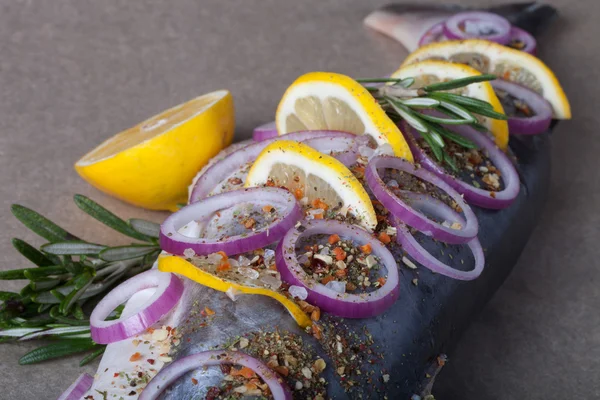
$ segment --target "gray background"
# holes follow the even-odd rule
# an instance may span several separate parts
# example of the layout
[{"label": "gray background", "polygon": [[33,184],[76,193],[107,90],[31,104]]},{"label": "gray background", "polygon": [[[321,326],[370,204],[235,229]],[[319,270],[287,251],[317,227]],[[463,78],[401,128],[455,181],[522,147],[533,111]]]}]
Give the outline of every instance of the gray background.
[{"label": "gray background", "polygon": [[[42,244],[10,215],[9,204],[17,202],[36,209],[87,240],[117,244],[122,239],[80,213],[70,199],[75,192],[89,195],[122,216],[161,220],[165,214],[144,212],[101,194],[83,182],[71,166],[83,154],[108,137],[164,109],[206,92],[225,87],[233,92],[237,110],[237,138],[246,137],[254,126],[273,119],[274,111],[282,92],[299,75],[310,70],[331,70],[355,76],[380,76],[396,69],[406,54],[401,45],[362,27],[362,18],[383,1],[204,1],[93,1],[71,0],[33,1],[3,0],[0,13],[0,268],[22,267],[26,264],[9,243],[13,235]],[[540,54],[555,71],[570,97],[575,120],[560,124],[554,136],[552,185],[544,217],[511,277],[469,329],[438,382],[436,392],[440,399],[600,399],[599,270],[599,228],[600,180],[596,170],[599,147],[597,128],[600,121],[596,99],[599,83],[598,22],[600,3],[595,0],[549,0],[560,9],[561,17],[541,39]],[[83,371],[92,372],[95,366],[78,369],[76,358],[36,366],[18,367],[17,358],[33,347],[28,344],[0,346],[0,399],[53,399]],[[503,2],[499,1],[463,1],[474,6]],[[3,290],[20,288],[18,281],[1,285]]]}]

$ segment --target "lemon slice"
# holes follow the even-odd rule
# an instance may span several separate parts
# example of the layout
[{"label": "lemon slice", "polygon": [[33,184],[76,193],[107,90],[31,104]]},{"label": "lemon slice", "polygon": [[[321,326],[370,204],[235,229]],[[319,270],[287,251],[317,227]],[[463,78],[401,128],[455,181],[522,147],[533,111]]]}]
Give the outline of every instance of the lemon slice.
[{"label": "lemon slice", "polygon": [[446,60],[457,63],[467,64],[483,73],[492,73],[503,79],[517,83],[530,89],[540,94],[552,105],[555,119],[571,119],[571,112],[569,102],[561,86],[553,72],[537,57],[524,52],[484,40],[471,39],[459,41],[447,41],[429,44],[418,49],[409,55],[405,60],[402,66],[429,59]]},{"label": "lemon slice", "polygon": [[[482,74],[479,71],[466,65],[440,61],[429,60],[403,66],[391,75],[392,78],[414,78],[415,82],[411,88],[419,88],[437,82],[470,77]],[[475,98],[490,103],[495,111],[504,114],[504,110],[490,83],[488,82],[478,82],[456,90],[459,94]],[[508,123],[504,120],[498,120],[481,116],[477,116],[480,123],[487,127],[494,137],[496,143],[501,149],[505,150],[508,144],[509,134]]]},{"label": "lemon slice", "polygon": [[291,132],[306,130],[334,130],[347,132],[359,135],[367,134],[373,137],[378,145],[389,144],[397,156],[402,157],[412,162],[413,158],[407,143],[398,127],[386,114],[376,101],[364,87],[350,77],[340,74],[325,72],[312,72],[301,76],[287,89],[278,106],[276,117],[277,130],[280,135]]},{"label": "lemon slice", "polygon": [[82,178],[98,189],[129,203],[149,209],[176,211],[177,203],[187,203],[187,187],[195,175],[210,158],[232,142],[235,124],[232,94],[225,90],[220,90],[196,98],[158,114],[137,125],[110,138],[77,161],[75,168]]},{"label": "lemon slice", "polygon": [[169,255],[170,256],[162,255],[158,257],[158,268],[160,271],[177,273],[186,277],[200,284],[222,292],[234,291],[238,291],[245,294],[255,294],[267,296],[273,298],[284,306],[300,327],[305,328],[312,325],[311,319],[296,303],[280,293],[270,289],[247,286],[232,282],[222,279],[199,268],[181,257]]},{"label": "lemon slice", "polygon": [[299,198],[305,198],[308,204],[321,201],[332,211],[344,214],[348,213],[357,219],[358,223],[367,229],[372,230],[376,227],[377,223],[375,212],[370,199],[364,188],[354,175],[340,162],[334,158],[319,152],[304,144],[286,140],[280,140],[271,144],[264,149],[255,161],[249,172],[245,183],[246,187],[259,186],[269,184],[286,187]]}]

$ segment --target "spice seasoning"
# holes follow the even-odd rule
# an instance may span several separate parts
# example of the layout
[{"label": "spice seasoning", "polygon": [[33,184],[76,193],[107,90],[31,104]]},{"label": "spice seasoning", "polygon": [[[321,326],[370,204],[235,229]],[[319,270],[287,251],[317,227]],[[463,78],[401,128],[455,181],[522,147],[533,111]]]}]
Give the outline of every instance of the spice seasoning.
[{"label": "spice seasoning", "polygon": [[381,272],[379,257],[370,254],[372,250],[371,244],[357,245],[351,240],[341,238],[337,235],[313,235],[304,239],[297,245],[306,252],[300,255],[298,259],[306,274],[316,281],[341,294],[360,290],[367,293],[376,290],[381,284],[379,280]]},{"label": "spice seasoning", "polygon": [[376,350],[372,336],[366,328],[361,332],[356,332],[350,329],[340,318],[327,316],[319,325],[320,337],[319,342],[326,353],[332,360],[334,370],[339,377],[340,382],[347,392],[363,392],[357,393],[359,398],[368,397],[383,398],[385,389],[380,378],[382,373],[380,362],[384,355]]},{"label": "spice seasoning", "polygon": [[311,348],[304,342],[302,336],[286,331],[274,330],[276,331],[263,331],[253,332],[232,341],[227,347],[233,350],[236,346],[240,348],[243,341],[248,341],[243,351],[261,360],[285,379],[294,392],[294,398],[317,400],[326,398],[327,381],[321,376],[327,367],[326,362],[317,356]]},{"label": "spice seasoning", "polygon": [[[446,171],[454,176],[467,182],[471,182],[473,186],[478,188],[483,187],[489,191],[498,191],[502,190],[504,184],[501,178],[501,173],[494,165],[485,151],[478,149],[467,149],[453,142],[449,141],[444,149],[454,158],[457,169],[457,172],[446,168]],[[419,145],[432,160],[436,160],[433,155],[431,149],[423,139],[418,140]]]},{"label": "spice seasoning", "polygon": [[196,256],[188,258],[189,261],[199,268],[222,279],[246,286],[260,287],[274,290],[278,290],[282,287],[282,283],[280,275],[275,266],[275,251],[271,248],[259,249],[229,258],[225,254],[215,253],[205,256]]}]

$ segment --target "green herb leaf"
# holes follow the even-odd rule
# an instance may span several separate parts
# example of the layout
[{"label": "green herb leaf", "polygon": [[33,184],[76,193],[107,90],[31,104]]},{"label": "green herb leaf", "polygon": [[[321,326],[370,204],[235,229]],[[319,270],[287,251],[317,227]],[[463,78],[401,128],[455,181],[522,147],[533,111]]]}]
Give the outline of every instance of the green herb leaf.
[{"label": "green herb leaf", "polygon": [[64,274],[68,272],[66,268],[62,266],[47,266],[49,267],[30,268],[24,270],[24,275],[27,279],[34,280],[38,280],[38,279],[53,275],[57,275]]},{"label": "green herb leaf", "polygon": [[42,314],[49,310],[52,306],[51,304],[39,304],[38,309],[38,314]]},{"label": "green herb leaf", "polygon": [[441,136],[436,132],[434,131],[430,131],[429,134],[433,141],[441,148],[445,147],[445,143]]},{"label": "green herb leaf", "polygon": [[94,349],[96,345],[91,339],[87,339],[67,339],[45,346],[37,348],[24,355],[19,361],[19,365],[26,365],[33,364],[53,359]]},{"label": "green herb leaf", "polygon": [[73,307],[72,315],[73,313],[73,315],[76,319],[81,321],[85,319],[86,317],[80,304],[78,303],[76,303]]},{"label": "green herb leaf", "polygon": [[[59,290],[67,287],[62,287],[64,288],[59,288],[51,290],[49,292],[54,298],[54,299],[59,300],[54,302],[56,303],[60,303],[67,296]],[[38,298],[41,297],[37,295],[34,297],[34,301],[38,302]],[[44,293],[48,293],[48,292],[44,292],[40,294],[43,295]]]},{"label": "green herb leaf", "polygon": [[[76,275],[82,273],[85,267],[84,266],[81,262],[76,262],[72,261],[72,259],[68,258],[70,259],[65,260],[63,264],[66,270],[70,273]],[[84,259],[85,254],[79,257]]]},{"label": "green herb leaf", "polygon": [[73,240],[79,240],[79,238],[73,235],[38,213],[26,207],[14,203],[11,207],[11,211],[15,217],[31,230],[42,237],[51,242],[57,242]]},{"label": "green herb leaf", "polygon": [[469,149],[473,148],[477,148],[476,144],[470,140],[450,130],[440,126],[436,124],[429,124],[429,128],[437,133],[442,136],[456,143],[465,148]]},{"label": "green herb leaf", "polygon": [[439,124],[454,125],[462,125],[471,123],[474,120],[468,119],[463,119],[445,118],[424,114],[420,114],[419,117],[427,121]]},{"label": "green herb leaf", "polygon": [[129,225],[135,230],[140,233],[147,236],[154,238],[159,238],[160,230],[160,224],[145,220],[133,218],[128,220]]},{"label": "green herb leaf", "polygon": [[477,121],[475,117],[471,114],[464,108],[455,104],[445,101],[440,101],[441,106],[447,110],[448,110],[465,120],[465,124],[471,123]]},{"label": "green herb leaf", "polygon": [[[50,291],[37,293],[32,296],[32,300],[36,303],[41,304],[59,304],[63,299],[58,300],[54,295],[60,295],[64,297],[73,291],[74,287],[73,285],[66,285]],[[123,276],[127,268],[123,268],[117,273],[109,275],[109,277],[101,282],[91,284],[79,299],[82,300],[95,296],[110,288],[113,283]]]},{"label": "green herb leaf", "polygon": [[409,107],[416,109],[431,109],[440,106],[440,101],[432,98],[422,97],[413,98],[404,100],[401,100],[402,104]]},{"label": "green herb leaf", "polygon": [[55,319],[49,318],[32,318],[34,319],[24,320],[24,321],[20,323],[20,326],[24,328],[39,327],[46,327],[48,323],[49,324],[53,323]]},{"label": "green herb leaf", "polygon": [[70,326],[68,327],[64,327],[56,328],[35,332],[21,337],[18,341],[25,341],[39,338],[45,336],[55,336],[59,337],[68,336],[79,334],[90,333],[90,326]]},{"label": "green herb leaf", "polygon": [[33,294],[34,294],[34,292],[29,285],[27,285],[22,288],[19,293],[22,298],[26,298]]},{"label": "green herb leaf", "polygon": [[421,135],[426,142],[427,142],[435,156],[438,161],[442,161],[443,159],[443,153],[442,148],[438,146],[436,142],[432,139],[428,131],[427,133],[422,133]]},{"label": "green herb leaf", "polygon": [[107,248],[103,250],[98,254],[100,258],[106,261],[118,261],[131,259],[144,256],[144,255],[149,254],[157,250],[157,246],[145,245],[131,245],[127,246],[119,246],[115,247]]},{"label": "green herb leaf", "polygon": [[14,269],[12,270],[0,271],[0,280],[13,280],[26,279],[24,272],[28,269]]},{"label": "green herb leaf", "polygon": [[48,253],[58,255],[97,255],[101,251],[106,248],[106,246],[97,244],[82,242],[58,242],[54,243],[48,244],[41,246],[42,250]]},{"label": "green herb leaf", "polygon": [[55,265],[56,263],[34,247],[22,240],[17,238],[13,238],[12,243],[14,247],[18,252],[29,260],[36,265],[40,267]]},{"label": "green herb leaf", "polygon": [[466,109],[473,113],[477,114],[494,119],[501,120],[508,120],[508,116],[504,114],[497,112],[493,110],[482,108],[468,106],[464,106]]},{"label": "green herb leaf", "polygon": [[474,122],[470,124],[470,126],[479,131],[484,133],[488,132],[488,128],[480,123],[478,122]]},{"label": "green herb leaf", "polygon": [[6,301],[15,298],[19,297],[19,294],[11,292],[5,291],[0,291],[0,301]]},{"label": "green herb leaf", "polygon": [[0,336],[9,337],[19,337],[41,331],[45,329],[46,328],[31,327],[33,328],[17,328],[1,330],[0,332]]},{"label": "green herb leaf", "polygon": [[79,208],[94,218],[111,228],[123,234],[142,241],[151,241],[151,238],[137,231],[120,218],[94,201],[85,196],[78,194],[74,195],[74,201]]},{"label": "green herb leaf", "polygon": [[424,87],[422,89],[428,92],[438,91],[442,91],[455,89],[467,86],[471,84],[481,82],[495,80],[497,76],[490,74],[484,74],[470,77],[456,79],[445,82],[441,82],[432,84]]},{"label": "green herb leaf", "polygon": [[453,103],[467,107],[473,107],[486,109],[493,110],[492,104],[475,98],[460,95],[452,93],[438,92],[428,94],[428,97]]},{"label": "green herb leaf", "polygon": [[399,78],[359,78],[354,80],[357,82],[362,83],[381,83],[394,82],[394,83],[403,81],[403,79]]},{"label": "green herb leaf", "polygon": [[61,327],[65,325],[74,326],[90,326],[89,320],[83,320],[73,319],[66,317],[62,316],[59,311],[59,306],[53,306],[49,313],[51,318],[55,319],[57,321],[62,323]]},{"label": "green herb leaf", "polygon": [[77,277],[74,281],[74,290],[65,297],[60,303],[59,308],[60,313],[64,315],[68,315],[74,305],[84,293],[85,291],[92,282],[94,277],[94,275],[86,271],[85,273]]},{"label": "green herb leaf", "polygon": [[410,125],[419,132],[424,133],[428,131],[426,127],[416,115],[407,107],[398,101],[391,97],[385,97],[385,98],[395,111]]},{"label": "green herb leaf", "polygon": [[30,285],[31,289],[37,292],[51,289],[57,286],[61,283],[61,280],[57,279],[47,278],[40,278],[30,282],[29,287]]},{"label": "green herb leaf", "polygon": [[409,88],[414,84],[415,80],[414,78],[410,77],[408,77],[395,84],[395,85],[399,85],[405,88]]},{"label": "green herb leaf", "polygon": [[106,346],[101,346],[101,347],[91,353],[85,357],[79,362],[79,366],[82,367],[86,365],[104,353],[106,349]]}]

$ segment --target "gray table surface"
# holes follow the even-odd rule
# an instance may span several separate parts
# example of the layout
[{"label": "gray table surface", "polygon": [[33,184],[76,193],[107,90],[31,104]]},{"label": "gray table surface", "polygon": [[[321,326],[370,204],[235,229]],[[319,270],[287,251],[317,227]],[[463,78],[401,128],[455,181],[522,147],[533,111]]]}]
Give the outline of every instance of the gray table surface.
[{"label": "gray table surface", "polygon": [[[273,119],[274,111],[282,92],[298,75],[311,70],[329,70],[356,76],[378,76],[394,71],[406,54],[400,44],[365,29],[360,21],[369,11],[389,0],[367,1],[184,0],[178,1],[2,0],[0,20],[0,268],[24,267],[25,262],[9,244],[14,235],[40,245],[40,239],[31,234],[10,215],[9,204],[17,202],[38,210],[84,238],[98,242],[117,243],[123,239],[81,214],[71,200],[73,193],[87,194],[121,215],[161,221],[165,214],[147,212],[121,203],[94,190],[78,177],[71,166],[80,156],[106,138],[166,108],[206,92],[226,87],[233,92],[237,110],[237,139],[247,137],[254,126]],[[541,39],[540,54],[555,71],[570,97],[575,120],[560,124],[554,135],[552,186],[544,216],[513,274],[465,335],[433,391],[441,399],[600,399],[600,318],[599,261],[600,215],[600,178],[596,170],[600,148],[597,132],[600,113],[594,109],[600,83],[598,47],[600,4],[597,0],[549,0],[561,10],[561,17]],[[33,347],[29,344],[0,346],[0,399],[53,399],[83,371],[94,372],[95,364],[81,369],[73,358],[36,366],[18,366],[17,359]],[[4,290],[20,288],[20,281],[1,284]],[[470,1],[466,5],[503,3],[503,1]]]}]

